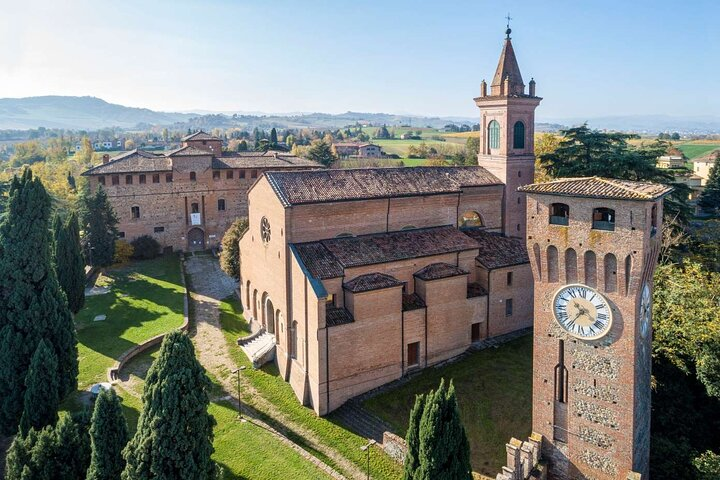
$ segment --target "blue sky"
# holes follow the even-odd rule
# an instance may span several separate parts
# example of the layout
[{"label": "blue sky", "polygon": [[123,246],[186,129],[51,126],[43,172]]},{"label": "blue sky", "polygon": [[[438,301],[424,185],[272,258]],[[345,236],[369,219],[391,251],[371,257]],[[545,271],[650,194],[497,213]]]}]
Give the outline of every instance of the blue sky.
[{"label": "blue sky", "polygon": [[411,114],[476,116],[472,97],[477,96],[481,79],[491,79],[503,43],[506,14],[510,11],[513,42],[525,82],[535,77],[538,94],[545,98],[538,112],[539,119],[655,114],[682,115],[718,115],[720,108],[720,1],[671,1],[430,1],[239,1],[164,1],[0,0],[8,3],[0,22],[0,97],[44,95],[93,95],[115,103],[164,110],[264,111],[269,112],[318,111],[335,113],[349,110]]}]

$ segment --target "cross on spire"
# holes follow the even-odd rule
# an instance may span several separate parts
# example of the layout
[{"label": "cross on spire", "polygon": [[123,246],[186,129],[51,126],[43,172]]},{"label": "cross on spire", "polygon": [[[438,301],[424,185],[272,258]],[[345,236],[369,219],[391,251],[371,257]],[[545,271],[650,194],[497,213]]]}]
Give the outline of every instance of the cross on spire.
[{"label": "cross on spire", "polygon": [[506,38],[509,39],[510,37],[511,30],[509,25],[512,18],[511,19],[509,12],[508,14],[505,18],[507,19],[507,21]]}]

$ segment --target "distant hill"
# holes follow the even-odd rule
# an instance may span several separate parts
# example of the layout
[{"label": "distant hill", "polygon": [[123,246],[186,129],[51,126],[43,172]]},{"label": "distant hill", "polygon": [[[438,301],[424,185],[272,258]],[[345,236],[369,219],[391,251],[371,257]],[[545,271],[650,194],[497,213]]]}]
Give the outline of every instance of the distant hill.
[{"label": "distant hill", "polygon": [[153,125],[167,125],[177,122],[181,122],[198,115],[183,113],[172,113],[158,112],[143,108],[135,108],[109,103],[101,99],[93,97],[48,96],[21,98],[0,98],[0,129],[28,129],[41,127],[52,128],[95,130],[108,127],[133,128],[140,124]]},{"label": "distant hill", "polygon": [[547,119],[566,125],[575,126],[587,122],[590,128],[652,134],[664,132],[678,132],[682,134],[711,134],[720,132],[720,116],[711,115],[699,116],[687,116],[659,115],[624,115],[600,117]]}]

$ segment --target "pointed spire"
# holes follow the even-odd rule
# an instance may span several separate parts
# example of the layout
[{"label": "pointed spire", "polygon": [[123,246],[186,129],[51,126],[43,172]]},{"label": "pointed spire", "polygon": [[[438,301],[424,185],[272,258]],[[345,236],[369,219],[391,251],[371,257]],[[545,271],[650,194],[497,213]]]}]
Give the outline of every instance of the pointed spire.
[{"label": "pointed spire", "polygon": [[[510,36],[511,30],[509,27],[509,14],[508,16],[508,27],[506,31],[506,38],[496,71],[491,84],[491,95],[522,95],[524,92],[524,85],[520,71],[514,52]],[[509,77],[509,88],[505,90],[503,83]]]}]

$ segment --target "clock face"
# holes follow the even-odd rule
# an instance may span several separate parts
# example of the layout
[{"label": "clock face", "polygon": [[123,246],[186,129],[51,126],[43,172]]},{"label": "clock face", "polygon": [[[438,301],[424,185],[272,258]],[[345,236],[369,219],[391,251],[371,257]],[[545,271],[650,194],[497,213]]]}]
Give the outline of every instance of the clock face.
[{"label": "clock face", "polygon": [[652,314],[651,305],[651,293],[649,285],[646,283],[643,287],[641,298],[639,319],[640,321],[640,333],[643,338],[647,338],[650,330]]},{"label": "clock face", "polygon": [[261,220],[260,228],[261,232],[261,238],[264,243],[268,243],[270,241],[271,235],[271,230],[269,222],[267,218],[263,217]]},{"label": "clock face", "polygon": [[553,309],[554,315],[559,325],[571,335],[583,340],[594,340],[605,336],[610,330],[612,323],[612,312],[607,300],[598,292],[592,288],[581,284],[572,284],[560,288],[556,293],[553,300]]}]

